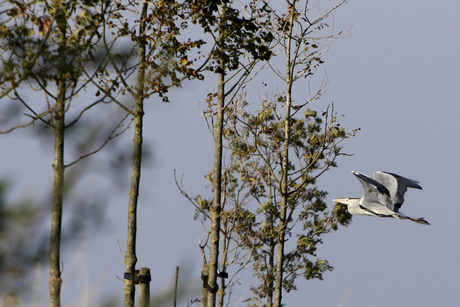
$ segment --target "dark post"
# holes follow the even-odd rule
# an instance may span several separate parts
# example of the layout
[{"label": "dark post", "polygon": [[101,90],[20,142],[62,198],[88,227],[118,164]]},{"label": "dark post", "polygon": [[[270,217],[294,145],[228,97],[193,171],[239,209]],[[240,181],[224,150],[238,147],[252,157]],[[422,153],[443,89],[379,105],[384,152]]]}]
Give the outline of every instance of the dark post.
[{"label": "dark post", "polygon": [[175,280],[174,287],[174,294],[173,307],[177,307],[177,292],[178,286],[179,270],[179,266],[176,266]]},{"label": "dark post", "polygon": [[150,273],[150,269],[146,267],[142,267],[139,271],[139,307],[150,307],[150,282],[151,278]]},{"label": "dark post", "polygon": [[201,278],[202,277],[203,284],[202,285],[202,306],[205,307],[207,306],[208,292],[208,276],[209,268],[208,264],[203,264],[202,274]]}]

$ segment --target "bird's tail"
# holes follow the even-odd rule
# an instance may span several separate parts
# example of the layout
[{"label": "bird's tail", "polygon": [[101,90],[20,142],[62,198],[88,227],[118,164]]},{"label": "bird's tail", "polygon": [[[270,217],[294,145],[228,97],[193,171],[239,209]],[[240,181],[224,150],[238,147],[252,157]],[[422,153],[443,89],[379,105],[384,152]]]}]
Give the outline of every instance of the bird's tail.
[{"label": "bird's tail", "polygon": [[430,223],[423,218],[413,218],[405,215],[399,212],[398,211],[396,217],[400,219],[408,219],[414,222],[425,225],[430,225]]}]

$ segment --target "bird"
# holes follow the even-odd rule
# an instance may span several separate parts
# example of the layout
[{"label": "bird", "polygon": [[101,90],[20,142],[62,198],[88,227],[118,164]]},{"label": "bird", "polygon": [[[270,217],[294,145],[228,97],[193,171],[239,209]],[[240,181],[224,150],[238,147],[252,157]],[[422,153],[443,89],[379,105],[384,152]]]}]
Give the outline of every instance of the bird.
[{"label": "bird", "polygon": [[422,189],[418,181],[406,178],[396,174],[382,171],[377,171],[373,173],[374,179],[362,173],[355,171],[351,171],[360,181],[364,190],[363,198],[341,198],[333,199],[334,202],[347,205],[348,210],[351,214],[358,215],[365,215],[386,218],[407,219],[420,224],[427,225],[431,224],[423,218],[414,218],[407,216],[399,211],[404,202],[404,195],[408,188]]}]

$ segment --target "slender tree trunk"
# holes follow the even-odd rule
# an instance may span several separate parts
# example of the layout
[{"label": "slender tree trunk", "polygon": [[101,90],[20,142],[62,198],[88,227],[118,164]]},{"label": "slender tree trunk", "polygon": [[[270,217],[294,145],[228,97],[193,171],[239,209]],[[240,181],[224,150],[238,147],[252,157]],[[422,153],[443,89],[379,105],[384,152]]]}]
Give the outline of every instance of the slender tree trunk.
[{"label": "slender tree trunk", "polygon": [[286,99],[285,104],[286,110],[284,122],[284,146],[281,159],[282,170],[281,187],[280,217],[278,243],[275,287],[275,307],[282,307],[283,278],[284,256],[285,238],[287,226],[288,192],[289,192],[288,181],[289,143],[290,145],[290,127],[291,107],[292,99],[291,95],[292,91],[292,75],[291,50],[291,39],[293,28],[293,24],[295,16],[295,0],[292,4],[290,18],[289,22],[285,48],[286,60]]},{"label": "slender tree trunk", "polygon": [[54,161],[53,165],[54,175],[53,203],[52,212],[52,219],[50,241],[50,276],[49,280],[50,296],[50,307],[61,307],[60,298],[62,279],[61,281],[60,260],[60,246],[62,222],[63,200],[64,178],[64,133],[65,129],[64,125],[65,113],[65,94],[66,88],[65,81],[59,79],[58,84],[58,97],[56,103],[56,110],[54,114]]},{"label": "slender tree trunk", "polygon": [[217,116],[215,135],[215,151],[214,164],[213,187],[213,202],[211,220],[211,246],[209,266],[209,271],[208,284],[210,288],[208,299],[208,307],[216,307],[216,293],[218,288],[217,281],[217,274],[219,250],[220,232],[221,203],[222,181],[222,166],[223,142],[224,103],[225,101],[224,88],[224,65],[221,65],[221,70],[218,74]]},{"label": "slender tree trunk", "polygon": [[65,10],[60,2],[56,1],[54,4],[56,11],[56,20],[60,33],[59,50],[59,58],[57,82],[57,96],[55,109],[52,114],[52,118],[54,135],[54,160],[53,167],[54,175],[53,198],[52,215],[50,241],[50,276],[49,274],[50,307],[61,307],[61,287],[62,283],[60,265],[60,250],[62,221],[63,201],[64,179],[64,145],[65,123],[65,102],[67,70],[65,45],[67,24]]},{"label": "slender tree trunk", "polygon": [[134,113],[135,120],[133,146],[134,144],[133,161],[131,180],[131,187],[129,195],[128,222],[128,226],[127,243],[125,259],[125,266],[126,272],[131,273],[132,280],[125,279],[125,307],[134,307],[135,301],[135,284],[134,280],[135,274],[135,267],[137,262],[136,251],[137,214],[137,209],[141,171],[142,150],[143,138],[144,94],[145,72],[146,66],[145,59],[146,55],[145,28],[145,19],[147,12],[148,4],[144,2],[140,20],[140,27],[139,31],[140,35],[139,46],[139,67],[137,79],[136,99],[135,115]]},{"label": "slender tree trunk", "polygon": [[[217,274],[219,255],[221,213],[222,209],[221,199],[222,195],[222,171],[223,149],[223,136],[224,116],[225,94],[225,64],[224,59],[220,58],[219,61],[219,68],[217,72],[218,76],[218,81],[216,127],[214,140],[215,144],[215,149],[213,175],[213,204],[211,210],[211,244],[209,267],[208,286],[208,296],[207,307],[216,307],[216,293],[218,289],[217,278]],[[223,29],[219,29],[219,35],[217,45],[221,50],[225,40]],[[221,18],[224,13],[224,8],[222,5],[221,10]]]}]

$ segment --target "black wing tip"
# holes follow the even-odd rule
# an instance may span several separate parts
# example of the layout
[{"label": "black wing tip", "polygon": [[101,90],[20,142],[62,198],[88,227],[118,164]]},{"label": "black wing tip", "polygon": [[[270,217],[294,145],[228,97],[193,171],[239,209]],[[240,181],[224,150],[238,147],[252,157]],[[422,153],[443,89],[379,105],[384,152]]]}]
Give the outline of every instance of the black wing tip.
[{"label": "black wing tip", "polygon": [[356,171],[352,171],[352,174],[368,183],[373,181],[374,179],[370,177],[363,173]]},{"label": "black wing tip", "polygon": [[364,174],[356,171],[352,171],[352,174],[356,176],[357,178],[366,181],[364,182],[369,182],[368,178],[373,179]]},{"label": "black wing tip", "polygon": [[377,171],[374,173],[379,172],[384,173],[392,176],[396,178],[402,178],[406,180],[412,181],[413,184],[411,185],[406,186],[412,188],[422,190],[424,189],[419,185],[420,182],[416,180],[404,177],[397,174],[391,172],[381,171]]}]

